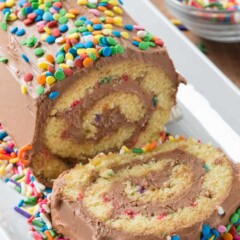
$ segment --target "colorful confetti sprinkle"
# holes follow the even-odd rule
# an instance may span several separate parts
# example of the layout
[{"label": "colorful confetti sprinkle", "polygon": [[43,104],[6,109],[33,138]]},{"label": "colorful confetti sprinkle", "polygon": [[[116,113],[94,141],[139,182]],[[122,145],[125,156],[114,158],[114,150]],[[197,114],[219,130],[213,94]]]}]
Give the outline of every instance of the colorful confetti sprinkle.
[{"label": "colorful confetti sprinkle", "polygon": [[27,222],[30,226],[29,234],[35,239],[41,240],[45,239],[52,240],[60,240],[58,239],[67,240],[61,236],[57,235],[53,229],[50,219],[50,198],[52,190],[47,188],[42,184],[35,179],[30,170],[27,166],[29,161],[24,160],[24,154],[32,148],[28,145],[18,150],[16,148],[14,143],[0,124],[0,140],[1,138],[0,147],[0,179],[3,179],[8,187],[12,188],[19,192],[23,197],[15,207],[13,207],[14,210],[27,219]]},{"label": "colorful confetti sprinkle", "polygon": [[207,50],[206,47],[203,42],[199,42],[201,43],[197,43],[199,44],[197,45],[199,49],[202,53],[207,54]]},{"label": "colorful confetti sprinkle", "polygon": [[5,63],[9,62],[8,61],[8,58],[4,57],[0,57],[0,62]]},{"label": "colorful confetti sprinkle", "polygon": [[[78,0],[79,6],[86,6],[93,15],[90,19],[80,15],[80,11],[76,9],[67,9],[63,7],[62,0],[51,0],[42,2],[38,2],[30,0],[8,0],[5,2],[0,2],[0,9],[4,16],[4,21],[1,22],[1,28],[7,30],[8,25],[11,23],[10,33],[22,38],[20,42],[24,47],[32,48],[33,56],[38,57],[38,60],[33,59],[29,49],[23,48],[22,58],[25,62],[37,65],[40,73],[38,76],[33,76],[33,85],[38,95],[44,94],[47,90],[47,86],[52,85],[58,80],[62,80],[70,75],[74,72],[74,68],[89,68],[100,58],[113,56],[117,54],[124,54],[125,50],[120,41],[122,39],[128,39],[138,48],[144,51],[152,47],[163,46],[162,40],[157,37],[150,34],[141,26],[130,23],[125,23],[122,17],[124,11],[122,8],[122,1],[112,0],[97,1],[87,0]],[[32,35],[23,40],[23,35],[28,34],[28,26],[33,26],[37,28],[41,38]],[[51,60],[49,60],[49,54],[45,54],[49,51],[45,44],[55,45],[56,52],[52,54]],[[29,85],[23,76],[23,80],[21,90],[23,94],[27,94]],[[18,21],[22,22],[24,27],[20,26],[14,26],[14,21]],[[27,55],[31,56],[28,59]]]},{"label": "colorful confetti sprinkle", "polygon": [[177,0],[188,6],[207,9],[212,10],[212,9],[217,10],[231,10],[229,11],[239,10],[240,8],[240,1],[238,0]]}]

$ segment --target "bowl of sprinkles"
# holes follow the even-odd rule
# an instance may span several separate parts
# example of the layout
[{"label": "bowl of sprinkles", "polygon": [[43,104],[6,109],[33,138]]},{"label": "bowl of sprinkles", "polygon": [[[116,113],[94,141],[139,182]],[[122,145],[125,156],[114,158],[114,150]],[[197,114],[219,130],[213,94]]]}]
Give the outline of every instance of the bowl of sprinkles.
[{"label": "bowl of sprinkles", "polygon": [[165,3],[170,12],[176,17],[190,30],[195,34],[203,38],[215,41],[222,42],[240,42],[240,0],[165,0]]}]

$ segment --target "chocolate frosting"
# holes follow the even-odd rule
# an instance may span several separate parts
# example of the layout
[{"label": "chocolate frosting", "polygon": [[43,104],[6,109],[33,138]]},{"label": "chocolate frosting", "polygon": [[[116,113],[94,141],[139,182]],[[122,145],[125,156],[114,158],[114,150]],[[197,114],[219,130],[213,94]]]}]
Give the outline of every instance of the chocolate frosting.
[{"label": "chocolate frosting", "polygon": [[136,94],[141,100],[146,110],[144,116],[137,122],[131,122],[121,113],[119,108],[105,110],[102,115],[97,115],[95,119],[95,125],[98,131],[95,135],[93,140],[97,141],[106,135],[114,134],[118,130],[120,126],[135,126],[135,131],[130,139],[124,144],[130,145],[138,135],[140,130],[143,129],[148,120],[151,116],[154,109],[152,102],[153,94],[145,93],[139,86],[136,80],[134,81],[130,79],[126,80],[117,79],[113,80],[112,84],[101,85],[90,94],[83,98],[79,100],[79,102],[76,106],[69,110],[55,115],[58,117],[67,119],[68,126],[67,130],[63,133],[62,138],[73,138],[76,142],[80,143],[87,140],[82,128],[82,124],[84,113],[88,111],[92,107],[100,100],[106,96],[117,92],[130,93]]},{"label": "chocolate frosting", "polygon": [[[128,209],[130,209],[137,213],[139,212],[147,216],[154,216],[158,213],[164,217],[164,214],[173,212],[180,208],[188,207],[199,193],[203,194],[202,183],[202,178],[205,172],[203,168],[203,161],[180,149],[175,149],[169,152],[159,153],[144,160],[137,159],[128,164],[111,168],[115,173],[121,169],[130,168],[140,163],[143,164],[149,161],[158,161],[162,159],[171,159],[171,163],[168,163],[161,172],[156,171],[152,171],[146,176],[142,178],[138,177],[128,177],[124,180],[120,182],[113,182],[110,190],[104,198],[108,201],[112,202],[114,209],[110,218],[114,219]],[[67,171],[55,182],[53,190],[52,201],[51,207],[53,224],[56,229],[72,240],[109,240],[113,239],[122,240],[136,240],[140,239],[147,240],[164,240],[167,238],[159,233],[151,235],[147,235],[135,233],[130,234],[122,229],[121,231],[110,227],[106,224],[100,221],[91,215],[80,200],[78,201],[69,200],[63,193],[63,187],[65,183],[64,177]],[[191,167],[192,175],[192,184],[190,188],[182,189],[181,194],[172,199],[170,198],[165,202],[159,203],[155,202],[141,203],[141,201],[135,202],[130,201],[124,194],[123,189],[123,183],[126,179],[134,184],[142,186],[139,190],[144,194],[145,189],[150,187],[155,188],[160,188],[169,177],[173,168],[179,164],[184,164]],[[179,227],[173,232],[167,235],[178,234],[182,240],[199,240],[203,222],[213,227],[220,225],[225,225],[228,223],[230,216],[240,204],[239,192],[240,190],[239,179],[234,169],[232,169],[232,184],[228,191],[224,195],[221,205],[226,213],[222,216],[218,215],[216,208],[211,210],[208,217],[199,222],[193,222],[191,226],[184,228],[179,223]],[[94,174],[88,186],[95,182],[98,176]],[[212,198],[206,192],[207,197]],[[219,161],[216,158],[215,162]]]}]

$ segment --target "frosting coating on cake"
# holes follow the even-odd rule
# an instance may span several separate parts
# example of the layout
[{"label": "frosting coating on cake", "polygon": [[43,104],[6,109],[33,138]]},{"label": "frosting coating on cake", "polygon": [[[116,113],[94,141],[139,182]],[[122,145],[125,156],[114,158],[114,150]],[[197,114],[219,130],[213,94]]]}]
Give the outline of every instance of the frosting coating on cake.
[{"label": "frosting coating on cake", "polygon": [[[164,239],[168,236],[176,234],[183,240],[199,240],[204,222],[214,228],[227,223],[231,215],[239,205],[239,180],[237,174],[229,161],[220,150],[197,142],[191,139],[187,140],[173,143],[168,141],[150,153],[118,155],[114,154],[98,156],[85,166],[78,166],[60,176],[54,183],[52,202],[52,216],[54,227],[61,233],[73,240],[108,239],[134,240],[139,239]],[[225,215],[218,215],[218,209],[219,205],[225,211]]]},{"label": "frosting coating on cake", "polygon": [[[16,145],[32,143],[33,148],[29,156],[31,160],[31,166],[36,177],[47,185],[63,171],[73,166],[78,162],[86,163],[89,157],[93,157],[98,153],[118,150],[124,143],[130,147],[140,146],[147,141],[151,141],[158,138],[158,134],[162,129],[169,117],[171,108],[175,103],[177,88],[182,79],[175,70],[162,40],[146,31],[143,27],[136,24],[126,13],[119,2],[114,0],[90,2],[81,0],[77,2],[73,1],[50,1],[37,3],[28,1],[24,2],[18,1],[3,3],[1,9],[3,13],[1,17],[3,30],[9,29],[6,33],[1,30],[0,46],[0,53],[8,59],[7,63],[2,66],[6,75],[16,79],[21,86],[24,99],[19,99],[18,106],[22,114],[17,116],[10,112],[6,117],[2,111],[2,122],[8,129],[8,122],[13,131],[22,134],[29,128],[27,137],[22,140],[21,136],[16,136]],[[23,132],[17,129],[24,126],[24,118],[26,113],[26,104],[31,107],[27,112],[30,116]],[[10,118],[19,118],[19,124],[10,124]],[[14,102],[14,94],[9,100],[9,106]]]},{"label": "frosting coating on cake", "polygon": [[[95,63],[102,58],[107,58],[108,56],[103,55],[102,51],[104,47],[121,46],[122,51],[116,52],[112,49],[110,56],[115,56],[123,54],[129,47],[133,49],[132,56],[134,58],[134,51],[156,53],[160,48],[165,49],[163,41],[147,32],[143,27],[136,24],[122,8],[118,1],[112,1],[110,0],[103,3],[97,0],[95,6],[89,6],[87,1],[61,1],[55,2],[49,1],[53,9],[45,10],[45,13],[53,14],[49,20],[44,19],[44,14],[37,16],[40,20],[26,24],[25,20],[31,18],[27,15],[35,12],[34,8],[26,1],[25,5],[18,1],[14,1],[7,12],[12,16],[7,19],[5,10],[1,8],[3,12],[0,16],[0,20],[8,25],[8,31],[4,32],[3,28],[0,30],[2,35],[1,42],[1,54],[5,56],[8,61],[5,66],[12,72],[18,82],[26,86],[30,95],[34,98],[44,93],[35,90],[41,85],[45,88],[44,92],[51,91],[51,86],[59,82],[60,79],[56,78],[57,69],[53,72],[55,79],[52,83],[46,82],[40,83],[37,78],[40,75],[46,75],[46,71],[51,72],[47,67],[57,67],[61,70],[72,67],[60,64],[67,64],[68,55],[64,61],[58,63],[56,55],[60,53],[70,53],[73,51],[62,51],[61,44],[70,45],[70,49],[83,50],[87,50],[87,57],[90,57],[89,52],[94,52],[96,59],[88,66],[74,66],[70,74],[81,71],[81,74]],[[67,25],[69,31],[63,32],[55,39],[64,38],[61,42],[56,41],[52,43],[47,41],[43,34],[48,34],[45,36],[54,36],[52,30],[61,29],[62,24]],[[83,21],[80,26],[87,28],[89,24],[93,27],[97,24],[101,25],[102,31],[94,31],[94,29],[88,30],[91,36],[90,40],[83,34],[88,31],[77,30],[77,21]],[[144,36],[141,38],[137,36],[137,32],[142,32],[150,39],[146,42],[150,45],[145,49],[138,46],[134,45],[134,39],[138,37],[135,41],[139,43],[144,42]],[[63,10],[66,20],[66,24],[64,24],[60,21],[55,20],[53,12],[54,8]],[[36,54],[34,50],[39,47],[44,50],[45,59]],[[72,31],[78,33],[77,40],[70,43],[67,39],[74,39],[74,35],[71,35],[71,28],[77,31]],[[24,80],[24,75],[29,72],[33,75],[33,79],[28,81]],[[14,29],[20,30],[24,29],[24,35],[17,35]],[[22,20],[19,15],[19,11],[26,12]],[[84,56],[79,53],[78,58],[73,60],[81,59],[84,60]],[[106,37],[104,44],[98,39],[101,37]],[[93,47],[87,47],[86,42],[92,42]],[[113,16],[110,17],[106,10],[112,11]],[[105,34],[104,29],[110,29],[112,30]],[[66,14],[73,14],[74,16],[68,18]],[[120,12],[113,10],[114,7],[120,9]],[[47,64],[45,69],[40,63]],[[99,41],[95,43],[93,40],[94,37]],[[50,60],[50,58],[45,55],[50,55],[54,58]],[[42,10],[45,5],[37,7]],[[40,31],[39,27],[47,28]],[[64,73],[64,74],[64,78],[70,77]],[[94,23],[99,19],[100,23]],[[93,7],[98,13],[94,12]],[[28,70],[31,68],[32,72]],[[83,20],[78,19],[83,18]]]}]

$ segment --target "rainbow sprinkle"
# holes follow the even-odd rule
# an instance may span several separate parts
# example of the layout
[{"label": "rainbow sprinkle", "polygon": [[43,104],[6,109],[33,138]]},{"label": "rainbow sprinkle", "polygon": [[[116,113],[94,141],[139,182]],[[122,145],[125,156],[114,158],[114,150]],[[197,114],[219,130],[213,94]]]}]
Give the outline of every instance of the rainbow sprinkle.
[{"label": "rainbow sprinkle", "polygon": [[30,226],[29,234],[36,240],[67,240],[57,234],[52,228],[50,217],[50,199],[52,190],[47,188],[42,184],[35,179],[30,170],[27,166],[28,162],[24,158],[25,152],[30,150],[31,146],[28,145],[22,148],[18,151],[13,142],[1,125],[0,126],[0,179],[2,178],[5,182],[7,186],[15,190],[25,197],[21,200],[13,209],[27,219],[27,222]]},{"label": "rainbow sprinkle", "polygon": [[177,0],[188,6],[200,8],[211,10],[227,10],[232,11],[239,10],[240,8],[240,1],[238,0]]},{"label": "rainbow sprinkle", "polygon": [[[70,9],[64,1],[60,0],[51,0],[47,1],[41,0],[8,0],[0,2],[0,11],[2,11],[4,18],[0,25],[5,32],[11,24],[9,32],[21,39],[21,43],[24,47],[21,57],[24,62],[28,64],[36,64],[38,72],[36,78],[29,78],[31,72],[25,73],[28,75],[27,81],[23,78],[21,90],[23,94],[29,93],[33,94],[42,95],[54,84],[72,75],[75,69],[77,71],[82,68],[89,68],[100,58],[108,57],[124,53],[125,49],[121,43],[121,39],[128,39],[132,45],[144,51],[164,44],[162,40],[146,31],[142,26],[125,23],[123,18],[124,12],[121,6],[123,1],[113,0],[78,0],[77,4],[83,7],[88,7],[90,14],[86,16],[80,15],[80,11],[74,8]],[[46,54],[49,49],[45,48],[49,45],[56,45],[57,51],[53,54]],[[36,36],[29,36],[30,31],[36,31]],[[20,22],[21,27],[14,26],[16,21]],[[28,31],[27,28],[34,25],[34,29]],[[34,86],[35,92],[28,86]],[[54,99],[59,95],[54,93]],[[29,51],[34,52],[31,55]]]}]

